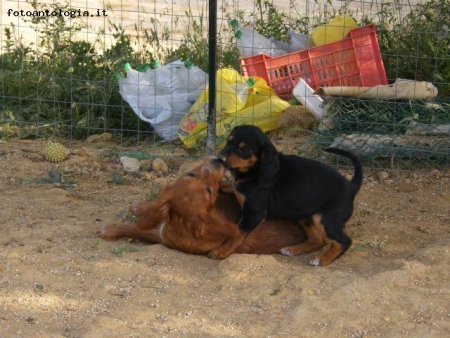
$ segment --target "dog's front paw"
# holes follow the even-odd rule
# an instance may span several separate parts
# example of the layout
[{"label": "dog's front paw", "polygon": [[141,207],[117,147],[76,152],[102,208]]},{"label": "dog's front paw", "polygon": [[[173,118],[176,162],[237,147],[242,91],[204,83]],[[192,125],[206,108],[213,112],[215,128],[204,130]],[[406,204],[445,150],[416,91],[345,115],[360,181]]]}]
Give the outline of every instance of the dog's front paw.
[{"label": "dog's front paw", "polygon": [[224,259],[226,258],[235,252],[239,245],[241,244],[245,237],[245,234],[241,233],[240,233],[235,236],[225,241],[218,247],[210,251],[207,255],[209,258],[218,259]]},{"label": "dog's front paw", "polygon": [[288,248],[283,248],[279,250],[280,253],[285,256],[293,256],[289,250]]},{"label": "dog's front paw", "polygon": [[129,210],[129,211],[132,215],[137,216],[141,215],[146,211],[148,204],[148,202],[144,201],[137,201],[130,205]]},{"label": "dog's front paw", "polygon": [[208,258],[221,260],[227,258],[232,253],[224,252],[221,248],[217,248],[212,250],[207,254],[207,256]]},{"label": "dog's front paw", "polygon": [[109,223],[101,226],[97,228],[96,232],[97,236],[105,240],[114,241],[122,237],[121,225],[116,223]]}]

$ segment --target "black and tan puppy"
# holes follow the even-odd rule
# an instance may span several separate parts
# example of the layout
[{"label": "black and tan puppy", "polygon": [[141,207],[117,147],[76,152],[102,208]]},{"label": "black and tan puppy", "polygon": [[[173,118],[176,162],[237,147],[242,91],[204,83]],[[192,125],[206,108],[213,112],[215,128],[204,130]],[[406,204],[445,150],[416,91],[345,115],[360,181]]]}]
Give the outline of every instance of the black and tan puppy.
[{"label": "black and tan puppy", "polygon": [[[330,248],[320,256],[310,261],[310,265],[327,265],[346,252],[352,243],[350,237],[343,231],[347,220],[352,216],[354,199],[361,186],[363,176],[361,163],[354,154],[337,148],[328,148],[324,151],[344,156],[350,159],[354,167],[354,177],[350,182],[331,167],[317,161],[293,155],[284,155],[278,152],[267,136],[257,127],[250,125],[234,127],[229,136],[226,145],[220,154],[234,177],[233,189],[242,209],[242,215],[239,225],[242,232],[242,239],[266,218],[298,220],[309,238],[306,242],[282,248],[279,252],[290,256],[317,250],[330,243]],[[220,247],[209,253],[211,257],[226,258],[233,250],[230,245]]]}]

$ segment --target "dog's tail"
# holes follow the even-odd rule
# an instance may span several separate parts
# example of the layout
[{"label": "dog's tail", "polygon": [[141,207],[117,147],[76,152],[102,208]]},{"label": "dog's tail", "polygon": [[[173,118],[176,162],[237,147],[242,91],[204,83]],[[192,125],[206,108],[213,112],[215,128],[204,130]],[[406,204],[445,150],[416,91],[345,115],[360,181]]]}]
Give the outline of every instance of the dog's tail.
[{"label": "dog's tail", "polygon": [[351,152],[342,149],[330,147],[328,148],[324,148],[325,151],[346,157],[351,160],[352,163],[354,168],[354,174],[351,183],[353,187],[354,192],[355,196],[356,194],[359,190],[362,184],[363,176],[363,172],[362,165],[359,159],[356,155]]}]

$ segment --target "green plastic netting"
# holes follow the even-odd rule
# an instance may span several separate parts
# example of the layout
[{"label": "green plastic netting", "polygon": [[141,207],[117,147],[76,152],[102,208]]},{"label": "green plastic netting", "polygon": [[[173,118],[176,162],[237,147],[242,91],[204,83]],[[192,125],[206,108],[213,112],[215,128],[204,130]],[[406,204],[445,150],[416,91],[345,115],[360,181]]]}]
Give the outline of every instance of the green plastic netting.
[{"label": "green plastic netting", "polygon": [[427,166],[439,168],[448,168],[450,163],[450,99],[436,99],[431,101],[409,100],[388,101],[333,97],[329,97],[324,102],[325,115],[316,131],[315,141],[322,147],[329,146],[344,148],[354,152],[373,167],[396,163],[402,166],[412,166],[419,163]]}]

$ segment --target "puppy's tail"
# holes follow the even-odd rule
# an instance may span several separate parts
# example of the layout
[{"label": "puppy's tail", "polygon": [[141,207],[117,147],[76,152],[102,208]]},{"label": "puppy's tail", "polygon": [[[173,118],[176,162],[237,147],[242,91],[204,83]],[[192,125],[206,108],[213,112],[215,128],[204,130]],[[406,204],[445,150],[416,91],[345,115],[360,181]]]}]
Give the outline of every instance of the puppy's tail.
[{"label": "puppy's tail", "polygon": [[353,187],[354,192],[355,196],[356,194],[359,190],[362,184],[363,176],[363,172],[362,165],[359,159],[356,155],[351,152],[342,149],[330,147],[328,148],[324,148],[325,151],[346,157],[351,160],[352,164],[354,168],[354,174],[351,183]]}]

